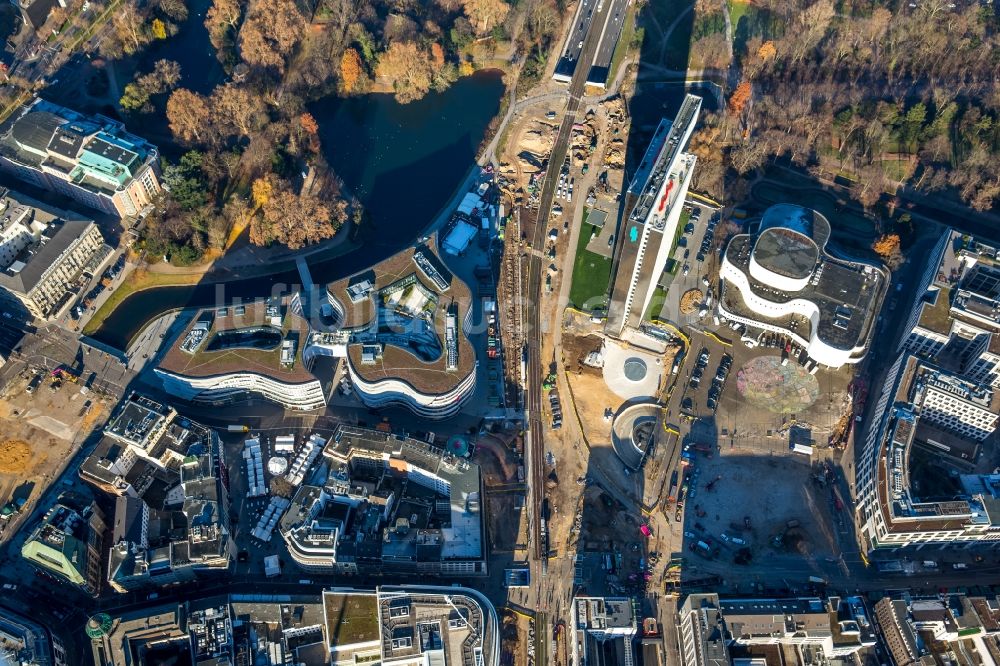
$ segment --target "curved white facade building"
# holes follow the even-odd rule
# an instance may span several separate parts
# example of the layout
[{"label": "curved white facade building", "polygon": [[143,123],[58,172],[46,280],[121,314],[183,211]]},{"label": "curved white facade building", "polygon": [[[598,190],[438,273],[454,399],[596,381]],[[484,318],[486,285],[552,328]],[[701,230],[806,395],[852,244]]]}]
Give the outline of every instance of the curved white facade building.
[{"label": "curved white facade building", "polygon": [[450,272],[430,246],[422,244],[404,251],[359,274],[328,285],[326,294],[332,320],[337,321],[339,330],[313,333],[303,353],[307,361],[321,355],[343,358],[354,390],[365,405],[372,408],[401,406],[427,419],[443,419],[455,415],[475,393],[478,363],[476,353],[466,335],[472,316],[473,301],[468,287]]},{"label": "curved white facade building", "polygon": [[388,378],[376,381],[369,381],[359,374],[353,364],[349,362],[348,367],[351,380],[358,395],[367,406],[375,408],[394,406],[402,406],[425,418],[441,419],[450,417],[457,413],[468,399],[474,394],[476,386],[476,373],[475,369],[451,389],[441,393],[430,393],[417,390],[405,380],[397,378]]},{"label": "curved white facade building", "polygon": [[871,263],[837,257],[827,250],[831,230],[829,222],[818,212],[797,206],[780,204],[767,209],[756,233],[736,235],[729,243],[721,261],[719,312],[727,318],[753,327],[785,334],[805,348],[809,357],[820,364],[834,368],[860,361],[866,355],[874,328],[874,322],[889,283],[888,274],[883,267]]},{"label": "curved white facade building", "polygon": [[208,404],[226,404],[247,398],[247,394],[253,394],[279,404],[290,410],[312,410],[324,408],[326,402],[321,383],[316,379],[300,383],[290,383],[252,372],[237,372],[204,377],[185,376],[173,373],[158,367],[155,372],[161,379],[165,391],[181,399]]},{"label": "curved white facade building", "polygon": [[166,392],[181,399],[209,405],[229,404],[257,396],[281,405],[289,410],[308,411],[325,408],[326,399],[321,382],[311,373],[312,359],[303,350],[309,335],[308,323],[296,312],[295,301],[285,298],[219,308],[209,308],[195,312],[191,322],[171,345],[155,370]]}]

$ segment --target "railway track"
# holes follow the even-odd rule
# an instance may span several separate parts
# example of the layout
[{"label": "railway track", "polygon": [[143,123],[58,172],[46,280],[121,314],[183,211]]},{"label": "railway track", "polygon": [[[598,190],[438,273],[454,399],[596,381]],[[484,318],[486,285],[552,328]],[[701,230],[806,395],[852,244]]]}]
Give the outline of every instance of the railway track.
[{"label": "railway track", "polygon": [[[547,226],[555,196],[559,173],[567,156],[572,129],[581,106],[589,68],[586,64],[592,62],[600,41],[600,31],[590,30],[585,38],[579,61],[568,89],[569,100],[546,168],[534,221],[526,236],[532,242],[523,274],[525,282],[524,328],[527,374],[528,443],[526,461],[528,467],[531,549],[533,560],[539,563],[541,578],[547,577],[548,568],[548,542],[543,510],[545,496],[544,427],[542,420],[542,379],[546,374],[541,357],[542,331],[539,306],[542,296],[543,255],[540,250],[544,246]],[[606,1],[599,9],[593,25],[602,25],[615,3]],[[521,223],[527,227],[525,217],[531,213],[522,208]]]}]

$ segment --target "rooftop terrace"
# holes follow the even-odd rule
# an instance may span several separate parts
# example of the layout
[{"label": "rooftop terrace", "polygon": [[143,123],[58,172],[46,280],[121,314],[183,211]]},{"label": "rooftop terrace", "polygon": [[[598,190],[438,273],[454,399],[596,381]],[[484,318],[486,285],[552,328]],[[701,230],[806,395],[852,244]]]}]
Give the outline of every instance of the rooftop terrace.
[{"label": "rooftop terrace", "polygon": [[379,607],[376,593],[342,593],[329,591],[323,593],[323,600],[328,641],[331,648],[341,648],[355,644],[371,642],[377,642],[379,638]]},{"label": "rooftop terrace", "polygon": [[[363,272],[327,285],[327,292],[342,312],[341,326],[349,336],[348,356],[355,372],[368,382],[376,382],[387,379],[400,379],[421,393],[434,394],[447,392],[473,371],[476,361],[475,351],[460,326],[472,304],[472,295],[468,287],[445,267],[430,245],[420,245],[405,250]],[[459,333],[455,338],[454,353],[445,353],[449,309],[456,310]],[[380,354],[364,353],[378,346],[382,347]]]},{"label": "rooftop terrace", "polygon": [[[206,308],[197,312],[192,321],[171,345],[160,364],[160,369],[179,375],[198,377],[208,377],[240,372],[251,372],[289,383],[302,383],[315,380],[302,361],[302,351],[308,336],[309,328],[307,322],[294,312],[286,297],[281,303],[282,316],[278,326],[272,318],[274,304],[264,300],[221,308]],[[281,345],[257,345],[250,334],[262,331],[273,332],[276,339],[295,342],[294,361],[290,364],[282,362],[283,352]],[[245,344],[238,344],[233,336],[243,336]]]}]

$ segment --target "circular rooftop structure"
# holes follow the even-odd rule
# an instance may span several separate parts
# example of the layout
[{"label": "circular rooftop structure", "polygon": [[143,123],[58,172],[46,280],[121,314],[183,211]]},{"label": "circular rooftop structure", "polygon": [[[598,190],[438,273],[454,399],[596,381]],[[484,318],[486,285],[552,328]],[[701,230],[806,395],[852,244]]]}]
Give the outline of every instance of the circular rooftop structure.
[{"label": "circular rooftop structure", "polygon": [[754,246],[753,255],[755,262],[760,266],[770,272],[787,278],[798,279],[808,278],[814,270],[819,259],[820,251],[816,243],[802,232],[790,228],[772,227],[761,232]]},{"label": "circular rooftop structure", "polygon": [[638,469],[655,437],[658,415],[661,408],[657,405],[652,403],[643,403],[629,406],[616,416],[612,425],[612,444],[616,453],[626,466],[633,470]]},{"label": "circular rooftop structure", "polygon": [[269,473],[273,476],[278,476],[283,474],[287,471],[288,463],[284,457],[278,456],[273,456],[268,461],[267,466]]},{"label": "circular rooftop structure", "polygon": [[649,399],[656,395],[663,377],[662,361],[659,356],[612,341],[607,339],[604,344],[604,364],[602,370],[602,375],[608,388],[616,395],[624,400],[636,401]]},{"label": "circular rooftop structure", "polygon": [[449,437],[446,446],[447,452],[458,457],[468,457],[470,449],[469,443],[466,438],[461,435],[456,434]]},{"label": "circular rooftop structure", "polygon": [[112,619],[107,613],[99,613],[90,617],[85,627],[85,630],[89,638],[96,640],[108,635],[113,624]]},{"label": "circular rooftop structure", "polygon": [[635,382],[639,382],[645,379],[648,370],[646,363],[643,359],[636,357],[632,357],[625,360],[623,367],[623,373],[626,379]]}]

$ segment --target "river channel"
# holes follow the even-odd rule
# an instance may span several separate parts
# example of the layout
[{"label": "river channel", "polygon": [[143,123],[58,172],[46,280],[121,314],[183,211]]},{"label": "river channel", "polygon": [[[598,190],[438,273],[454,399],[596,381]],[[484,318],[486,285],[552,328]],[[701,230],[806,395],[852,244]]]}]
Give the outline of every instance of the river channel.
[{"label": "river channel", "polygon": [[[444,91],[405,105],[397,103],[391,95],[373,94],[347,99],[330,96],[308,106],[318,121],[325,157],[344,182],[346,189],[361,201],[368,215],[361,231],[362,247],[340,257],[308,264],[313,280],[324,284],[361,270],[388,257],[415,241],[442,209],[475,163],[475,152],[489,124],[498,111],[504,88],[499,71],[483,71],[460,79]],[[154,288],[133,294],[121,303],[92,337],[122,350],[146,322],[168,310],[188,306],[206,306],[238,299],[265,297],[301,282],[295,270],[219,284]]]}]

